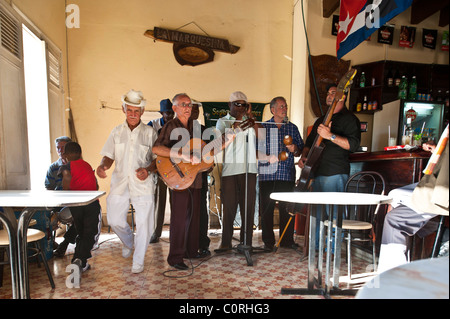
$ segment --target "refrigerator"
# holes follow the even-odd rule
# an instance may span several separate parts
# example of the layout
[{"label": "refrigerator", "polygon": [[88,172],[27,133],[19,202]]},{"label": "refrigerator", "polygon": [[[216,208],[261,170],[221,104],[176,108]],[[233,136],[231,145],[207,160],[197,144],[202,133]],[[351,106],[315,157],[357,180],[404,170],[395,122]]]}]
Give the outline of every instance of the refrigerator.
[{"label": "refrigerator", "polygon": [[[414,135],[422,134],[421,139],[418,140],[417,145],[420,145],[428,140],[432,140],[437,143],[448,121],[448,106],[446,107],[444,101],[428,101],[406,100],[400,100],[399,115],[397,138],[397,145],[402,145],[402,137],[408,126],[408,117],[410,120],[410,124],[414,132]],[[411,140],[411,146],[413,143]]]}]

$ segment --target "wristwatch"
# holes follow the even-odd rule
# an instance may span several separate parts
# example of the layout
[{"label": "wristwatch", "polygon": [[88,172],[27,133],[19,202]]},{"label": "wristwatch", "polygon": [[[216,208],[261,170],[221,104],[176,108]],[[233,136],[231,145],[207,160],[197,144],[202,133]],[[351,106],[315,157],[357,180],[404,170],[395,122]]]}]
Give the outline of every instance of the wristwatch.
[{"label": "wristwatch", "polygon": [[333,134],[330,139],[332,141],[334,141],[336,139],[336,135],[334,134]]}]

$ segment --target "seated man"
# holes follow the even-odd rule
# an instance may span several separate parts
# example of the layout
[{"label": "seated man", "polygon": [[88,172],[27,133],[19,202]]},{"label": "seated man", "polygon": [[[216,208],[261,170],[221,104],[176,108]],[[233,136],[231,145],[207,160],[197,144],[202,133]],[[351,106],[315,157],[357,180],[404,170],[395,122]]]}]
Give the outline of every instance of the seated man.
[{"label": "seated man", "polygon": [[[449,170],[448,143],[439,143],[433,156],[430,158],[427,170],[432,166],[432,171],[425,174],[419,183],[413,188],[409,185],[399,189],[391,191],[389,195],[394,197],[394,202],[392,205],[394,209],[387,213],[384,222],[378,269],[379,273],[409,262],[407,257],[409,237],[418,234],[423,237],[436,230],[436,226],[428,222],[433,218],[439,215],[449,215]],[[444,134],[448,135],[448,126]],[[433,160],[438,157],[437,163]]]}]

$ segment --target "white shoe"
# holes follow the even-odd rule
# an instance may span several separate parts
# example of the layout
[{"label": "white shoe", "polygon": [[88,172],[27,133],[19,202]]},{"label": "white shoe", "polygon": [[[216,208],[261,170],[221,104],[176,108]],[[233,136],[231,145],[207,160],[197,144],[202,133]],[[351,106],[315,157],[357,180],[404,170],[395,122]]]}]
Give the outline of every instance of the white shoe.
[{"label": "white shoe", "polygon": [[140,273],[144,270],[144,265],[142,264],[137,263],[133,263],[133,265],[131,271],[131,272],[135,274]]},{"label": "white shoe", "polygon": [[122,252],[122,256],[123,258],[127,258],[130,257],[133,251],[132,247],[131,249],[124,245],[123,244]]}]

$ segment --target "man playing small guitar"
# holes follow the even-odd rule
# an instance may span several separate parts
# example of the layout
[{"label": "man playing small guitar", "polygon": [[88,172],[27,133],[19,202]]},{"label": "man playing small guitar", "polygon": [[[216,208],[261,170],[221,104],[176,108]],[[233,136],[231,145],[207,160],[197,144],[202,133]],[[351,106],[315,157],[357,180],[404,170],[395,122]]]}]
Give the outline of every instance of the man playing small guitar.
[{"label": "man playing small guitar", "polygon": [[[167,260],[170,265],[180,270],[186,270],[189,268],[184,262],[183,257],[192,258],[198,255],[199,237],[199,221],[200,199],[202,184],[201,174],[198,174],[190,188],[180,191],[171,190],[171,202],[170,237],[170,248]],[[192,110],[192,103],[190,98],[186,93],[176,94],[172,101],[172,107],[176,115],[174,119],[168,122],[162,129],[153,147],[153,151],[156,155],[168,158],[174,161],[178,159],[192,164],[197,165],[201,163],[201,158],[198,154],[182,152],[182,148],[173,147],[184,138],[186,134],[192,139],[194,135],[193,122],[190,118]]]},{"label": "man playing small guitar", "polygon": [[[312,184],[312,190],[316,192],[343,192],[350,171],[349,154],[356,151],[359,147],[361,138],[360,123],[359,119],[351,112],[346,108],[344,99],[340,99],[336,104],[331,120],[328,126],[322,124],[324,120],[324,116],[317,119],[310,134],[305,142],[305,146],[298,164],[300,168],[305,169],[305,163],[307,163],[309,153],[317,136],[322,137],[324,146],[321,156],[315,164],[314,174]],[[330,84],[327,88],[327,94],[326,103],[328,107],[331,107],[338,93],[336,84]],[[321,212],[317,210],[317,218],[320,219]],[[343,92],[339,92],[341,98]],[[316,238],[319,239],[318,232]]]}]

